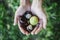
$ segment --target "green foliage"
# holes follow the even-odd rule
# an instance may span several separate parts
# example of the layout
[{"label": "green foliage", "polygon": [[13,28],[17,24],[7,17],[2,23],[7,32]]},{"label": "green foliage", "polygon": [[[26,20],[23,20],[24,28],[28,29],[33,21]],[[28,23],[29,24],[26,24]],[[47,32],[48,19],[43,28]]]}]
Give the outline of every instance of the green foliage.
[{"label": "green foliage", "polygon": [[27,36],[22,34],[19,29],[17,25],[15,26],[13,26],[14,15],[16,10],[20,4],[18,3],[21,1],[17,0],[1,0],[0,3],[0,40],[60,40],[60,0],[44,0],[43,6],[45,9],[47,15],[48,21],[46,30],[43,29],[39,34],[35,35],[29,35]]}]

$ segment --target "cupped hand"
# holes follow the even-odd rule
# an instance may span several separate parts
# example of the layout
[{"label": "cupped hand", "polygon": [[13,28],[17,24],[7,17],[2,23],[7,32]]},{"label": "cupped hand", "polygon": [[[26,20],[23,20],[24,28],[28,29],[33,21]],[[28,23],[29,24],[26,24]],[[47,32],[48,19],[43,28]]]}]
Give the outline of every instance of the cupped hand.
[{"label": "cupped hand", "polygon": [[32,6],[31,7],[31,11],[38,16],[39,19],[39,23],[38,24],[35,28],[31,33],[33,35],[34,34],[38,34],[42,29],[42,28],[46,29],[47,19],[46,15],[43,8],[42,7],[42,1],[44,0],[33,0]]},{"label": "cupped hand", "polygon": [[27,11],[30,11],[31,7],[30,2],[29,0],[20,0],[20,5],[16,11],[15,13],[14,24],[15,26],[18,22],[18,26],[20,30],[22,33],[27,35],[29,33],[27,31],[22,28],[19,22],[19,20],[23,14]]},{"label": "cupped hand", "polygon": [[36,26],[32,32],[31,33],[32,35],[37,34],[41,31],[42,28],[44,28],[45,30],[47,21],[46,16],[43,10],[42,9],[42,0],[33,0],[33,1],[32,5],[31,5],[29,0],[21,0],[20,6],[18,8],[15,14],[14,23],[15,26],[18,22],[18,26],[21,32],[24,34],[28,35],[29,33],[20,26],[19,19],[26,11],[30,11],[35,14],[39,17],[39,22],[37,26],[36,24]]}]

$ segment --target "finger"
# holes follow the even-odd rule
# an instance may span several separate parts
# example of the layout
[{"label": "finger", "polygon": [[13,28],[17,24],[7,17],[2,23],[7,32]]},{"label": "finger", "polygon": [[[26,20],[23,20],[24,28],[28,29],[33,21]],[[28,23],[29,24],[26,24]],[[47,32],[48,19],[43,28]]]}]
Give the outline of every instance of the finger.
[{"label": "finger", "polygon": [[13,25],[16,25],[18,21],[18,16],[16,15],[15,14],[14,23]]},{"label": "finger", "polygon": [[43,28],[46,29],[47,22],[47,18],[45,16],[43,19]]},{"label": "finger", "polygon": [[40,27],[35,31],[35,34],[37,34],[42,30],[42,26],[38,26]]},{"label": "finger", "polygon": [[31,33],[33,35],[37,29],[38,28],[38,24]]},{"label": "finger", "polygon": [[20,25],[19,20],[18,22],[18,26],[20,30],[23,34],[26,34],[26,32]]},{"label": "finger", "polygon": [[18,22],[18,26],[21,32],[24,34],[28,35],[29,33],[21,27],[19,21]]},{"label": "finger", "polygon": [[39,22],[40,24],[36,31],[35,30],[35,34],[37,34],[41,31],[43,24],[42,20]]},{"label": "finger", "polygon": [[32,35],[35,34],[36,30],[38,30],[39,26],[39,25],[43,25],[41,24],[42,20],[40,19],[38,24],[37,25],[31,33]]},{"label": "finger", "polygon": [[18,21],[18,16],[20,11],[18,10],[21,10],[20,7],[16,10],[14,20],[14,25],[16,25]]}]

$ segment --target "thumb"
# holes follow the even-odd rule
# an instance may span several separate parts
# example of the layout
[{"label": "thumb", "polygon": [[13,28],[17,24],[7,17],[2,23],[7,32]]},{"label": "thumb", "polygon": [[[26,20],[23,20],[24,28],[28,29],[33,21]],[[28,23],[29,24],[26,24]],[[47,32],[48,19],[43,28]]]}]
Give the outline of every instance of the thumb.
[{"label": "thumb", "polygon": [[15,15],[14,22],[13,26],[14,24],[15,26],[18,22],[18,15]]}]

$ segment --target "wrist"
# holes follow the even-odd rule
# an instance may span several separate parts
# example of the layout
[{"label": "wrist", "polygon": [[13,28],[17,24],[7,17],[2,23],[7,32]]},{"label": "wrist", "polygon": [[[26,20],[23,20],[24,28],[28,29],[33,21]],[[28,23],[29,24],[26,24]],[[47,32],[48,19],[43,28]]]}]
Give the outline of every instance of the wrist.
[{"label": "wrist", "polygon": [[43,0],[33,0],[33,4],[32,5],[36,7],[37,6],[38,7],[42,7],[42,4]]},{"label": "wrist", "polygon": [[20,0],[20,5],[30,5],[30,0]]}]

